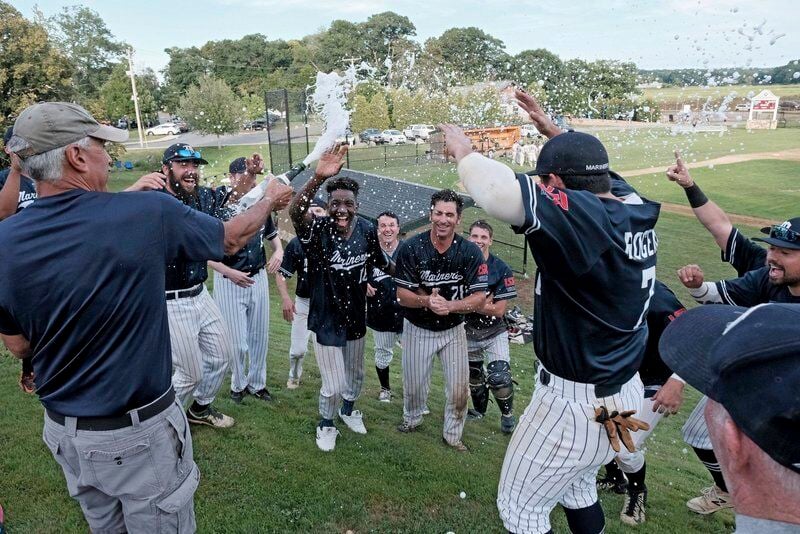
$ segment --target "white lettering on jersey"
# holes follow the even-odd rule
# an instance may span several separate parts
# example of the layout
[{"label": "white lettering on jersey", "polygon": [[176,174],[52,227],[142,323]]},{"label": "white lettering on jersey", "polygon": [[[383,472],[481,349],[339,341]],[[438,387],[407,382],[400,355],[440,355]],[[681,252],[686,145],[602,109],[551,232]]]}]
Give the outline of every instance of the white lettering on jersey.
[{"label": "white lettering on jersey", "polygon": [[18,209],[21,209],[27,207],[31,204],[36,200],[37,196],[35,192],[31,192],[19,191]]},{"label": "white lettering on jersey", "polygon": [[629,232],[625,232],[624,236],[626,249],[626,255],[633,260],[643,260],[656,254],[658,243],[658,239],[654,230],[650,229],[643,232],[639,232],[633,233]]},{"label": "white lettering on jersey", "polygon": [[432,286],[449,284],[455,282],[460,282],[464,277],[459,273],[433,273],[429,270],[422,270],[420,273],[421,282],[425,285]]},{"label": "white lettering on jersey", "polygon": [[391,277],[383,271],[377,268],[377,267],[373,267],[373,281],[375,282],[379,282],[385,279]]},{"label": "white lettering on jersey", "polygon": [[368,253],[364,253],[346,258],[343,258],[338,250],[335,250],[330,259],[330,267],[335,270],[344,270],[349,271],[356,268],[360,268],[364,266],[368,257]]}]

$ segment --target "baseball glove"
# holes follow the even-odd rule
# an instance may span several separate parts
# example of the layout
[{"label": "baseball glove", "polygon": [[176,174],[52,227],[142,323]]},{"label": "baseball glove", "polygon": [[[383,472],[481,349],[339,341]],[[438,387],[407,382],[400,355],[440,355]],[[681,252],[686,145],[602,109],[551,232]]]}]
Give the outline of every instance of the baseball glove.
[{"label": "baseball glove", "polygon": [[630,434],[631,431],[646,430],[650,428],[648,424],[631,416],[637,412],[634,410],[619,412],[615,410],[609,413],[605,406],[600,406],[595,409],[595,421],[602,424],[607,434],[612,447],[615,452],[620,452],[620,440],[629,452],[635,452],[636,449]]}]

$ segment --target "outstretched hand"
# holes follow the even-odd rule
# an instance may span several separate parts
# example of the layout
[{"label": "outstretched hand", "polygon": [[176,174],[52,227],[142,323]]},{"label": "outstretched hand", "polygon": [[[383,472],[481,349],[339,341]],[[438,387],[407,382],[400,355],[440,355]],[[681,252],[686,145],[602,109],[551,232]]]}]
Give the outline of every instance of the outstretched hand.
[{"label": "outstretched hand", "polygon": [[10,160],[10,167],[13,172],[20,174],[22,173],[20,157],[15,153],[6,147],[4,151],[8,156]]},{"label": "outstretched hand", "polygon": [[677,271],[678,278],[684,286],[690,289],[696,289],[701,287],[704,282],[704,274],[701,268],[695,264],[690,264],[683,267]]},{"label": "outstretched hand", "polygon": [[272,178],[267,185],[264,196],[272,199],[272,211],[278,211],[288,206],[292,199],[294,191],[292,187],[289,185],[284,184],[278,180]]},{"label": "outstretched hand", "polygon": [[338,174],[343,166],[345,156],[348,150],[348,145],[344,144],[345,145],[335,145],[330,149],[323,153],[316,165],[315,174],[317,177],[329,178]]},{"label": "outstretched hand", "polygon": [[255,152],[251,157],[246,159],[246,172],[251,175],[254,176],[258,174],[262,174],[264,170],[264,161],[261,155]]},{"label": "outstretched hand", "polygon": [[466,135],[461,128],[452,124],[440,124],[436,127],[440,129],[444,136],[444,152],[446,157],[453,157],[457,163],[464,157],[473,152],[472,145],[472,141]]},{"label": "outstretched hand", "polygon": [[166,176],[159,172],[153,172],[143,176],[130,186],[123,191],[127,192],[134,191],[162,190],[166,184]]},{"label": "outstretched hand", "polygon": [[675,150],[674,154],[676,159],[676,163],[668,168],[666,172],[666,175],[670,181],[674,181],[684,188],[688,188],[693,186],[694,182],[689,172],[682,159],[679,151]]},{"label": "outstretched hand", "polygon": [[520,88],[516,88],[515,93],[515,98],[517,103],[523,110],[527,112],[530,118],[534,123],[538,131],[547,137],[552,138],[563,132],[550,118],[541,107],[536,99],[530,94]]}]

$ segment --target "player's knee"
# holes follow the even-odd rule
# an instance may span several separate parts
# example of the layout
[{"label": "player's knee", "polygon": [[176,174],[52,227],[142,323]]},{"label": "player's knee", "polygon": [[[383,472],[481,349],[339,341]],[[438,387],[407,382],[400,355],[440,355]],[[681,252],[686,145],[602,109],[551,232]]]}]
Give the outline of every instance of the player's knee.
[{"label": "player's knee", "polygon": [[488,363],[487,369],[488,374],[486,380],[488,386],[498,398],[504,398],[513,394],[513,385],[510,366],[508,362],[499,360]]},{"label": "player's knee", "polygon": [[485,372],[482,361],[469,361],[469,382],[471,387],[479,387],[484,385],[486,381],[486,377]]},{"label": "player's knee", "polygon": [[644,455],[640,450],[632,453],[624,450],[616,454],[616,460],[621,470],[626,473],[636,473],[644,466]]}]

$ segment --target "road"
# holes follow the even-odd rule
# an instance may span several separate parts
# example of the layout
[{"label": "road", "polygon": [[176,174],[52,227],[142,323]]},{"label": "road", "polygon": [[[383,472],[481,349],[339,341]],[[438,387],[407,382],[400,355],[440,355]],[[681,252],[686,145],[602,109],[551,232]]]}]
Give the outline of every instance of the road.
[{"label": "road", "polygon": [[[177,142],[185,143],[195,147],[209,147],[237,145],[264,145],[268,144],[267,130],[259,131],[241,131],[235,134],[222,135],[218,138],[214,135],[203,135],[193,131],[187,132],[176,136],[172,135],[155,138],[145,138],[147,146],[142,148],[149,149],[163,149]],[[301,124],[293,124],[291,134],[294,142],[299,142],[305,138],[305,127]],[[127,150],[140,150],[138,135],[134,129],[131,133],[131,139],[124,144]],[[286,140],[286,133],[284,128],[272,131],[273,140],[279,142]],[[312,143],[317,139],[319,133],[312,130],[314,125],[310,125],[309,137]]]}]

